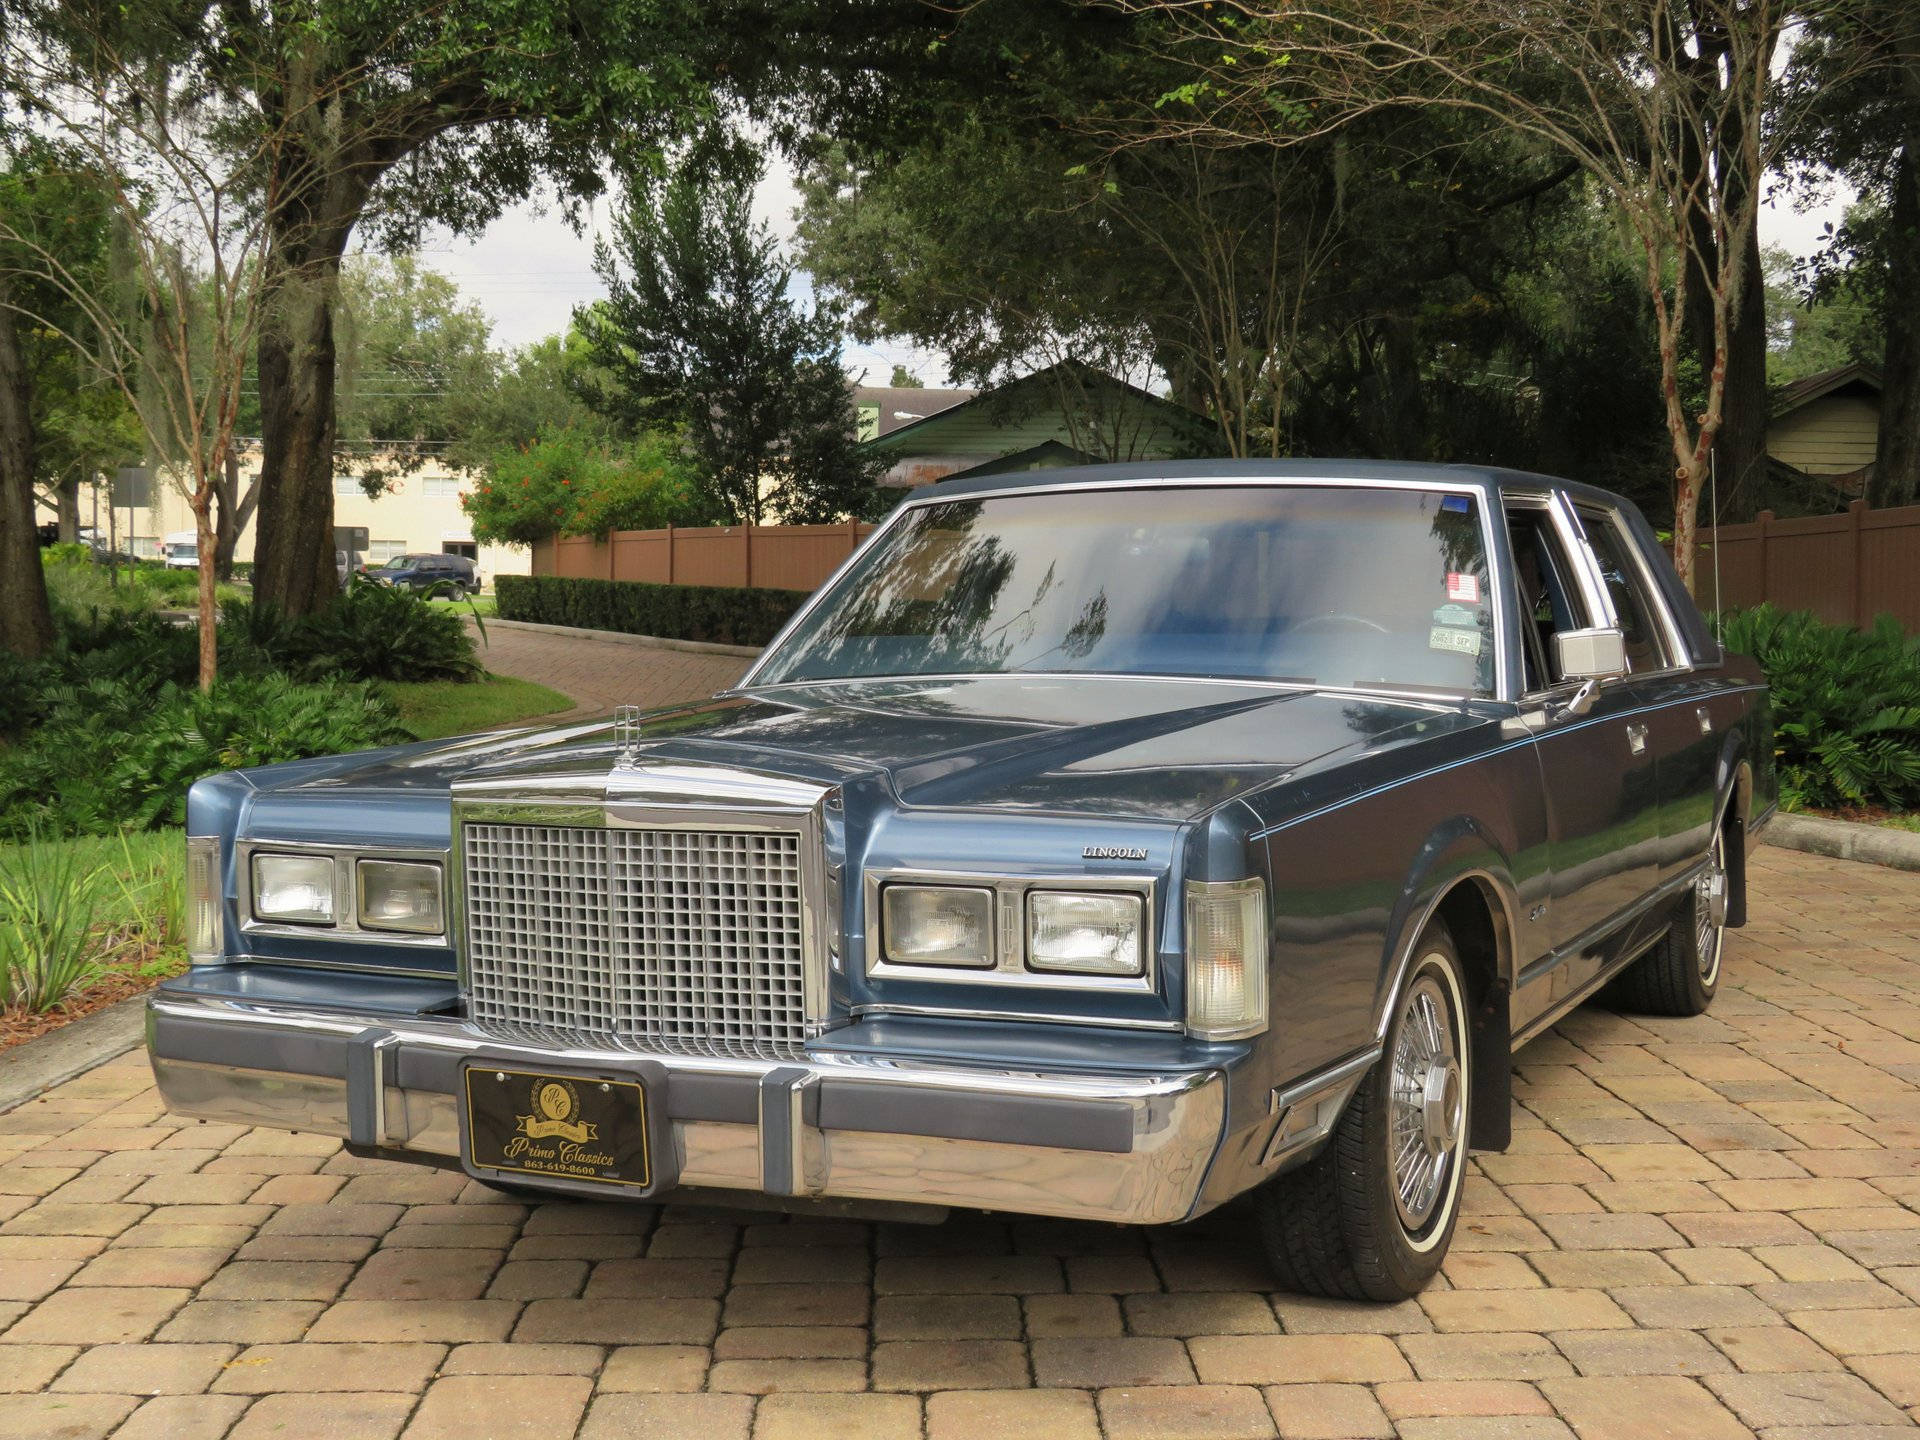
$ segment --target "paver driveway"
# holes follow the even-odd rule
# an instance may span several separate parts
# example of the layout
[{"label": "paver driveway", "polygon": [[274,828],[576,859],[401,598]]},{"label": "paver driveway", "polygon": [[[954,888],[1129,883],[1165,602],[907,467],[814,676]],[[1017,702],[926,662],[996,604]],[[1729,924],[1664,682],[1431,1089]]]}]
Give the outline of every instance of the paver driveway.
[{"label": "paver driveway", "polygon": [[968,1216],[931,1228],[569,1203],[522,1208],[450,1174],[351,1160],[331,1142],[164,1119],[135,1053],[0,1118],[0,1392],[0,1437],[568,1437],[954,1437],[1466,1436],[1694,1437],[1907,1434],[1920,1408],[1920,881],[1910,875],[1767,849],[1758,860],[1756,922],[1731,946],[1729,984],[1708,1019],[1648,1022],[1588,1007],[1519,1055],[1515,1147],[1481,1159],[1445,1278],[1416,1302],[1382,1309],[1269,1294],[1237,1211],[1176,1232]]}]

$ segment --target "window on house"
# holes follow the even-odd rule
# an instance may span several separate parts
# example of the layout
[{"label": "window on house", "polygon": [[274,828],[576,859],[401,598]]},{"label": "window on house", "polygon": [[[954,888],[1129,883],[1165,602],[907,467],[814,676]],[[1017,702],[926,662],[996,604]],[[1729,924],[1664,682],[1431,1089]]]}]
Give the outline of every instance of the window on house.
[{"label": "window on house", "polygon": [[346,475],[336,475],[334,479],[334,492],[337,497],[347,497],[365,494],[357,477]]},{"label": "window on house", "polygon": [[460,495],[463,484],[463,477],[447,475],[428,475],[423,479],[423,494],[430,498],[455,498]]},{"label": "window on house", "polygon": [[367,552],[368,563],[383,563],[388,560],[406,553],[406,542],[402,540],[393,540],[371,540]]}]

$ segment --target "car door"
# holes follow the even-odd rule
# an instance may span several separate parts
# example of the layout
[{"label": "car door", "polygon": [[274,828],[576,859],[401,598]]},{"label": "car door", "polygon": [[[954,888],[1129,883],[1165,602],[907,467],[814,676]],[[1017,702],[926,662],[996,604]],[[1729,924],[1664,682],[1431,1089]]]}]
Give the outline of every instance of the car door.
[{"label": "car door", "polygon": [[1631,673],[1627,686],[1641,707],[1656,765],[1660,835],[1659,880],[1671,879],[1691,866],[1707,849],[1715,816],[1716,784],[1721,739],[1712,690],[1693,669],[1684,642],[1648,572],[1646,558],[1615,510],[1584,504],[1575,508],[1618,624],[1623,630]]},{"label": "car door", "polygon": [[1545,797],[1552,873],[1544,922],[1551,948],[1519,977],[1513,1019],[1517,1034],[1530,1019],[1583,988],[1609,962],[1618,925],[1658,880],[1659,862],[1657,773],[1650,727],[1631,677],[1601,682],[1590,709],[1576,714],[1570,704],[1580,687],[1554,671],[1553,634],[1611,624],[1612,618],[1572,511],[1556,493],[1508,494],[1506,513],[1515,562],[1525,679],[1521,716],[1534,738]]}]

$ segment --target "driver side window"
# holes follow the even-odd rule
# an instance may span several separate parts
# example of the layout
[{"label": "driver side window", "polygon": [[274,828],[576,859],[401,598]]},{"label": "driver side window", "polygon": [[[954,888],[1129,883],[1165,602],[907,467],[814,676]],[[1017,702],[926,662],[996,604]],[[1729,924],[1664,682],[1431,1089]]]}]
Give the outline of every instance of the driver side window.
[{"label": "driver side window", "polygon": [[1564,542],[1547,508],[1514,503],[1505,510],[1520,595],[1520,623],[1525,672],[1525,691],[1532,693],[1548,689],[1565,679],[1555,668],[1552,638],[1557,633],[1586,628],[1593,623],[1588,616]]}]

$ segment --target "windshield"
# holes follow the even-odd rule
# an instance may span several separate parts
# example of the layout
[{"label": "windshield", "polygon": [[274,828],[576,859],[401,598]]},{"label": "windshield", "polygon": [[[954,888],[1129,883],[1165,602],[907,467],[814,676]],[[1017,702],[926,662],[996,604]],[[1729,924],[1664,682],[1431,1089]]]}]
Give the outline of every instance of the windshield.
[{"label": "windshield", "polygon": [[980,497],[909,510],[828,592],[786,641],[769,655],[754,684],[855,677],[1035,671],[1250,677],[1343,687],[1417,689],[1486,694],[1493,686],[1493,635],[1488,566],[1477,498],[1467,493],[1328,485],[1113,489]]},{"label": "windshield", "polygon": [[197,556],[197,545],[193,542],[174,542],[165,546],[167,558],[185,558]]}]

